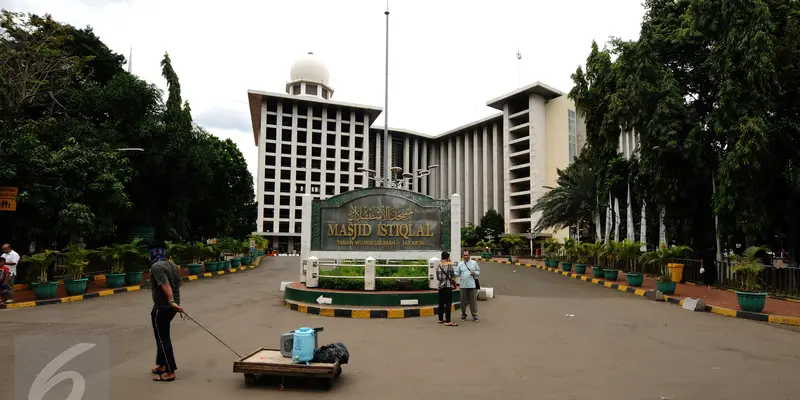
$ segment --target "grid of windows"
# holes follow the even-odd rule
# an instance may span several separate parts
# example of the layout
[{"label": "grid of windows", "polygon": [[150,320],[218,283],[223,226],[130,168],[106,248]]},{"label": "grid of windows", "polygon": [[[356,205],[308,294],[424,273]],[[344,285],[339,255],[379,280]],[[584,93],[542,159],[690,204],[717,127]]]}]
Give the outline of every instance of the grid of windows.
[{"label": "grid of windows", "polygon": [[[309,194],[316,199],[328,197],[367,185],[362,175],[356,170],[364,164],[364,158],[369,152],[364,147],[368,142],[364,134],[365,111],[322,106],[305,102],[272,102],[268,101],[264,160],[263,226],[265,231],[282,233],[299,234],[302,217],[302,195]],[[322,89],[318,85],[305,84],[306,92]]]}]

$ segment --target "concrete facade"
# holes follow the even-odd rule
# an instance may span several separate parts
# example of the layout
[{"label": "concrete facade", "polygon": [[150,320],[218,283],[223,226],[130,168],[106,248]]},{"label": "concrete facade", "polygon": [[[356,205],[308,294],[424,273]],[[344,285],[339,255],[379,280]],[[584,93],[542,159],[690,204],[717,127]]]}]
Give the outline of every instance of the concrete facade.
[{"label": "concrete facade", "polygon": [[[390,127],[391,144],[388,157],[383,156],[383,127],[372,125],[383,110],[379,107],[339,102],[330,99],[334,90],[329,86],[327,70],[311,54],[293,65],[291,79],[283,93],[248,90],[248,96],[255,143],[259,153],[257,185],[258,216],[257,233],[265,236],[282,252],[300,252],[302,196],[308,193],[315,198],[326,198],[346,191],[376,185],[361,168],[376,171],[374,176],[381,177],[385,161],[391,160],[391,167],[401,167],[404,172],[414,173],[435,166],[430,175],[412,180],[409,189],[437,198],[448,198],[456,192],[462,197],[461,220],[464,225],[479,224],[481,217],[490,209],[496,209],[506,220],[506,232],[525,233],[536,224],[538,217],[529,211],[537,199],[556,185],[557,169],[566,168],[585,143],[585,129],[572,101],[564,93],[539,82],[518,89],[487,102],[488,106],[497,109],[498,113],[437,135],[431,135]],[[569,233],[565,230],[560,232],[539,232],[544,236],[564,237]],[[319,86],[314,94],[308,93],[308,87]]]}]

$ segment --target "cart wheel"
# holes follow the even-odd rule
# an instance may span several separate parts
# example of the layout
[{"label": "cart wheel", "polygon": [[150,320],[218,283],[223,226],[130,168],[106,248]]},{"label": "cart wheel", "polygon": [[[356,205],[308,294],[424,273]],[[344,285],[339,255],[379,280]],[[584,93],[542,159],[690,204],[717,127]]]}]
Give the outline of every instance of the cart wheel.
[{"label": "cart wheel", "polygon": [[245,374],[245,382],[246,386],[251,387],[256,385],[256,378],[254,374]]},{"label": "cart wheel", "polygon": [[282,383],[280,386],[280,391],[284,391],[284,386]]},{"label": "cart wheel", "polygon": [[338,377],[342,374],[342,370],[341,366],[338,366],[335,372],[334,377]]}]

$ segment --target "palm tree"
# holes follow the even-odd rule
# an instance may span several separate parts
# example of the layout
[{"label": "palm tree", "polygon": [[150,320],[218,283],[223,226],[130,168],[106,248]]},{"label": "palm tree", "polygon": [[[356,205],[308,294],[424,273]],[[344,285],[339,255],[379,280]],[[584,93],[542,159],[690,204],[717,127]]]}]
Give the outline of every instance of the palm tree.
[{"label": "palm tree", "polygon": [[532,209],[531,213],[542,212],[534,230],[538,232],[548,228],[559,229],[576,225],[580,228],[585,223],[593,220],[597,204],[596,174],[592,170],[588,161],[578,156],[570,166],[563,170],[558,170],[557,186],[538,199]]}]

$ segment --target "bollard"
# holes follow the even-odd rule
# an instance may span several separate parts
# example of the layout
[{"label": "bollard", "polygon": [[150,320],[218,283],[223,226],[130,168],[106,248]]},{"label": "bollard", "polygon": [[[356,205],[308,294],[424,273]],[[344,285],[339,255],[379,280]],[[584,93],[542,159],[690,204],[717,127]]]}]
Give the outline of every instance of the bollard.
[{"label": "bollard", "polygon": [[307,277],[308,264],[308,260],[303,260],[301,264],[301,273],[300,282],[302,283],[306,283]]},{"label": "bollard", "polygon": [[364,290],[369,291],[374,291],[376,287],[376,278],[375,280],[376,272],[376,260],[372,257],[367,257],[365,261]]},{"label": "bollard", "polygon": [[309,273],[307,277],[306,287],[313,288],[318,287],[319,283],[319,260],[316,256],[311,256],[308,260],[309,269]]},{"label": "bollard", "polygon": [[429,289],[438,290],[438,280],[436,270],[440,264],[440,260],[436,257],[432,257],[434,258],[429,259]]}]

